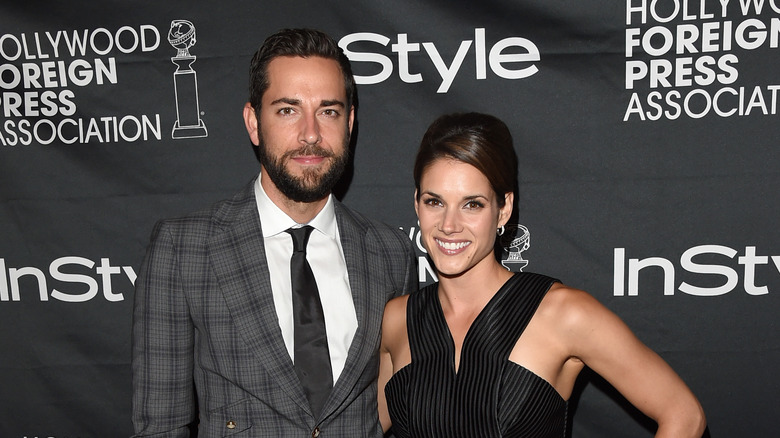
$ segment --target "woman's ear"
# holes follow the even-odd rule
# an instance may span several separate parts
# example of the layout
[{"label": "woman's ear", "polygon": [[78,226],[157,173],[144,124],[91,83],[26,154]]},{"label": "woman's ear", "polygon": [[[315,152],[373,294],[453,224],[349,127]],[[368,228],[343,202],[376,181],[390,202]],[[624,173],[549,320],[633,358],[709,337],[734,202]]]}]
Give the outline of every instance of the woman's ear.
[{"label": "woman's ear", "polygon": [[514,192],[508,192],[504,194],[504,206],[500,208],[499,214],[499,218],[498,223],[499,227],[506,225],[506,224],[511,216],[513,210]]}]

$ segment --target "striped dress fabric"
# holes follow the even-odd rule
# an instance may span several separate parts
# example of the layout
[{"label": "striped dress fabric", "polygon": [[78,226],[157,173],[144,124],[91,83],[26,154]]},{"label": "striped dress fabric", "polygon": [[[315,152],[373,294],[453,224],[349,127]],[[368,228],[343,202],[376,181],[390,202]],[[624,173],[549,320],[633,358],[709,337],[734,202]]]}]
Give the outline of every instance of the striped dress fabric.
[{"label": "striped dress fabric", "polygon": [[438,298],[438,284],[430,285],[409,296],[407,307],[407,326],[412,362],[393,375],[385,389],[394,435],[398,438],[472,437],[477,438],[504,437],[533,438],[564,437],[566,428],[567,403],[549,383],[525,368],[508,360],[511,350],[527,325],[550,286],[557,280],[539,274],[516,273],[499,290],[473,322],[464,340],[458,372],[454,368],[454,344]]}]

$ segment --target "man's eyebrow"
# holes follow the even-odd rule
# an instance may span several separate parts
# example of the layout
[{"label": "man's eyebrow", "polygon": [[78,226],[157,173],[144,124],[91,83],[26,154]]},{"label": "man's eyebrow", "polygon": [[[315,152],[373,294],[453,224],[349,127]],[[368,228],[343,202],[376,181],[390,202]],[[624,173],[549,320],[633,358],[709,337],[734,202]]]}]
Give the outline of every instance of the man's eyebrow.
[{"label": "man's eyebrow", "polygon": [[346,106],[344,102],[340,100],[334,100],[322,100],[320,104],[321,107],[338,106],[343,108]]},{"label": "man's eyebrow", "polygon": [[271,101],[270,105],[274,105],[282,103],[284,104],[293,105],[300,105],[301,101],[298,99],[284,97]]},{"label": "man's eyebrow", "polygon": [[[270,105],[284,104],[297,106],[302,104],[302,100],[298,99],[286,97],[282,97],[271,102]],[[347,107],[343,101],[336,99],[327,99],[320,102],[320,107],[326,107],[337,106],[342,108]]]}]

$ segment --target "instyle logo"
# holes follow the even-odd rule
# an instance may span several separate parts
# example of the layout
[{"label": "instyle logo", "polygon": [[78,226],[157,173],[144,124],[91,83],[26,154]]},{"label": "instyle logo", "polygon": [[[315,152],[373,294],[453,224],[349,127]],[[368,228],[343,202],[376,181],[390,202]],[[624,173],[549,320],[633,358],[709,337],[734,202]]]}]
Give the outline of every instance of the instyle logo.
[{"label": "instyle logo", "polygon": [[[436,93],[447,93],[466,61],[474,64],[475,80],[484,80],[488,78],[488,67],[494,75],[504,79],[521,79],[529,77],[538,72],[537,64],[541,59],[537,46],[531,41],[522,37],[505,37],[488,48],[485,28],[475,28],[472,39],[463,40],[455,53],[449,56],[441,54],[435,42],[415,42],[405,33],[398,34],[390,49],[395,55],[398,66],[394,66],[392,59],[381,51],[391,43],[391,38],[377,33],[365,32],[349,34],[340,39],[339,44],[355,68],[359,69],[361,63],[376,63],[381,69],[378,73],[371,75],[355,75],[356,84],[380,84],[390,78],[397,67],[398,78],[405,83],[417,83],[433,79],[424,77],[410,61],[410,54],[423,51],[434,66],[440,77],[435,79],[440,82]],[[354,47],[372,47],[378,45],[375,50],[363,51]]]},{"label": "instyle logo", "polygon": [[0,258],[0,302],[41,301],[49,301],[50,296],[54,300],[73,303],[87,302],[101,295],[107,302],[124,301],[124,293],[115,291],[115,281],[121,281],[119,285],[131,291],[137,276],[132,266],[113,266],[108,258],[101,258],[99,264],[87,258],[76,256],[66,256],[55,259],[51,262],[46,272],[36,267],[8,267],[5,258]]},{"label": "instyle logo", "polygon": [[[774,275],[780,273],[780,256],[758,256],[756,246],[746,246],[741,256],[737,250],[721,245],[699,245],[682,252],[678,265],[663,257],[632,258],[626,259],[626,248],[614,248],[614,296],[638,296],[640,292],[640,271],[660,269],[663,275],[663,295],[668,296],[675,295],[676,291],[695,296],[719,296],[733,291],[742,285],[746,294],[754,296],[770,294],[769,286],[757,283],[757,276]],[[699,283],[684,281],[677,283],[680,268],[683,274],[698,279]],[[643,293],[652,293],[646,289],[642,289]]]}]

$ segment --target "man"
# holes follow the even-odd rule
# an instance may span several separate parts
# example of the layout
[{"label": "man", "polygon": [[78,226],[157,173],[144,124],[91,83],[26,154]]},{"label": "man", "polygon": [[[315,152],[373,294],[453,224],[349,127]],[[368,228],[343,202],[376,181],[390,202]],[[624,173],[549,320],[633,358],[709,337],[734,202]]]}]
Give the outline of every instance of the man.
[{"label": "man", "polygon": [[[349,62],[333,40],[317,30],[282,30],[265,41],[252,60],[250,72],[250,101],[242,111],[250,138],[257,149],[261,164],[260,176],[232,198],[191,216],[158,222],[137,281],[133,324],[133,419],[137,436],[187,437],[192,424],[197,424],[199,437],[225,436],[268,437],[381,437],[376,404],[377,357],[383,308],[388,298],[417,289],[414,251],[408,238],[395,229],[373,222],[336,201],[330,193],[348,161],[350,135],[354,119],[354,83]],[[317,304],[307,308],[313,313],[301,318],[297,295],[307,271],[314,274]],[[298,349],[307,346],[298,336],[322,336],[309,342],[325,352],[325,360]],[[318,308],[323,329],[296,329],[298,323],[311,323]],[[320,389],[312,389],[307,373],[321,372]],[[296,237],[310,225],[307,237]]]}]

